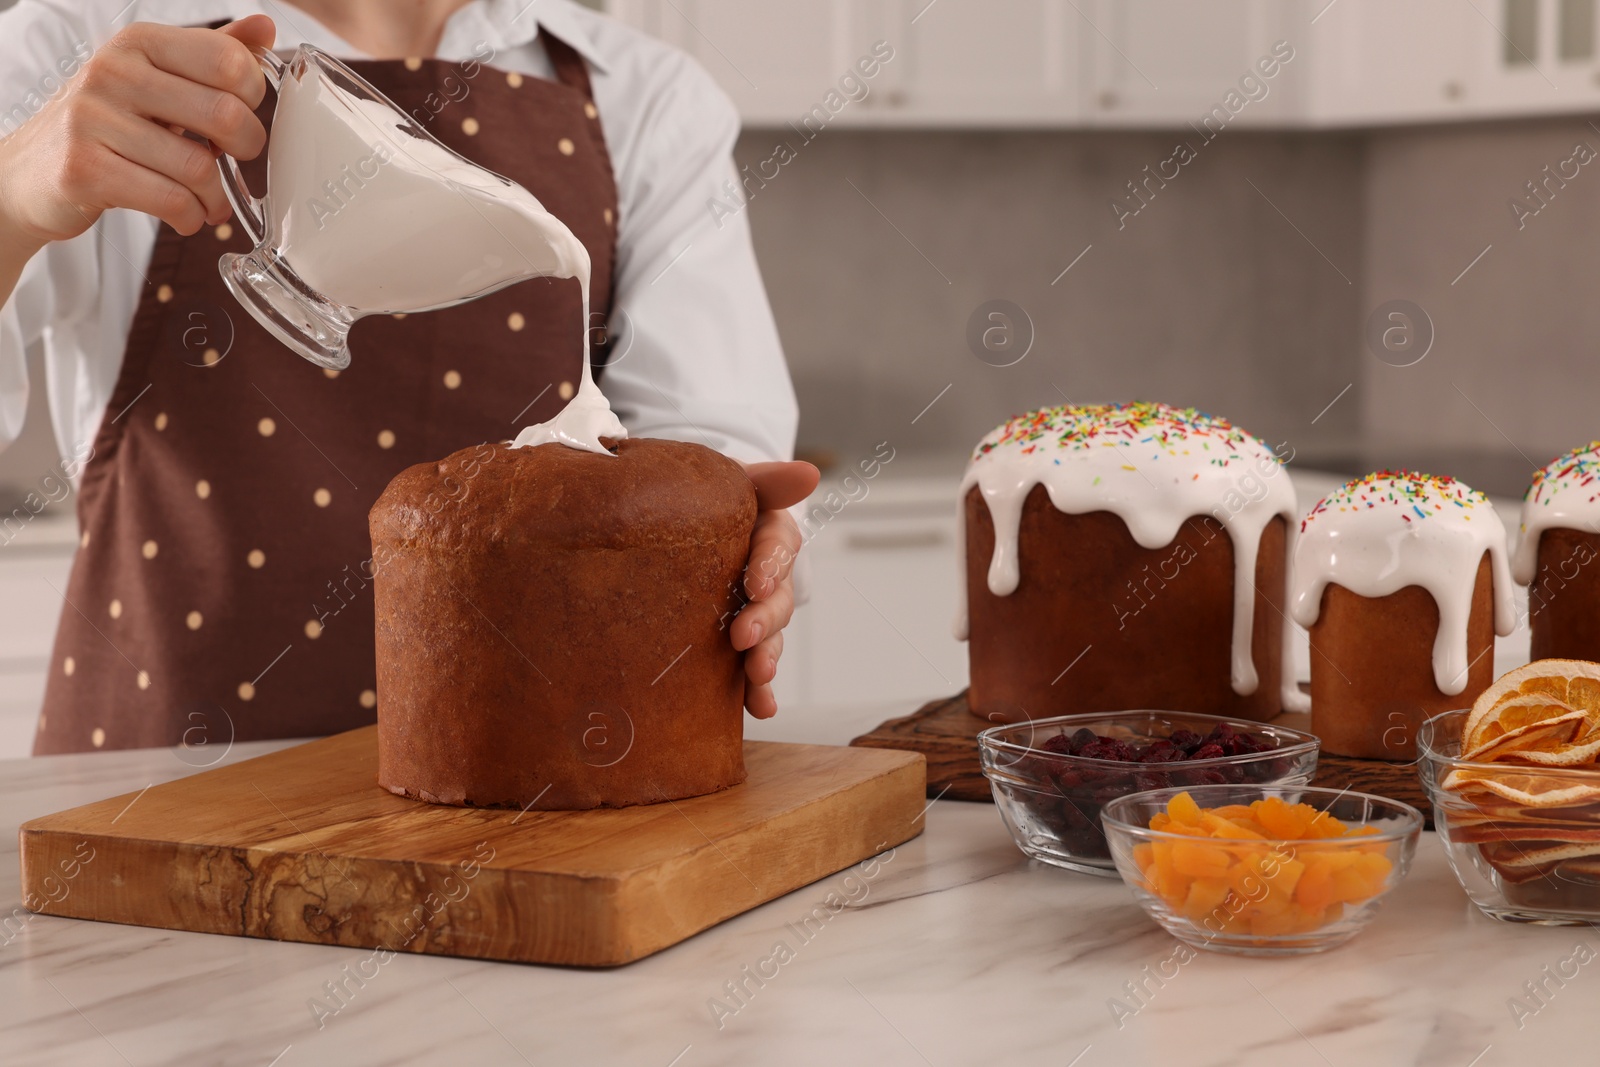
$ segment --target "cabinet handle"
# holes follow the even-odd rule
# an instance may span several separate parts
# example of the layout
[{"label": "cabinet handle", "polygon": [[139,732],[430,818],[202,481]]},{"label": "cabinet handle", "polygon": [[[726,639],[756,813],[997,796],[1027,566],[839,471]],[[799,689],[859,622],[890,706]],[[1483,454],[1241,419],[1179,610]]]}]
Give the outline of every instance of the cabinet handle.
[{"label": "cabinet handle", "polygon": [[948,539],[944,531],[937,529],[925,529],[884,533],[851,532],[846,539],[846,546],[852,549],[883,550],[935,547],[945,544]]}]

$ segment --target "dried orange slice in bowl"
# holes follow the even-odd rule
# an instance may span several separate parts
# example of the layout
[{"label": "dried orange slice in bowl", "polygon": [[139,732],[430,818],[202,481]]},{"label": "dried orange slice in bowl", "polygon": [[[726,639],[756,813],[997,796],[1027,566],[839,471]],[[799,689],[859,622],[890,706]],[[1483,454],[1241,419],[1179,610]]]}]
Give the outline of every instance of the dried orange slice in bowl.
[{"label": "dried orange slice in bowl", "polygon": [[1600,740],[1591,735],[1591,739],[1582,743],[1549,746],[1545,745],[1535,745],[1514,752],[1516,761],[1549,767],[1592,769],[1600,755]]},{"label": "dried orange slice in bowl", "polygon": [[[1574,660],[1549,659],[1535,661],[1501,676],[1475,700],[1462,729],[1462,752],[1471,751],[1512,730],[1574,710],[1584,711],[1588,716],[1586,728],[1579,733],[1579,740],[1600,729],[1600,663]],[[1540,716],[1541,699],[1551,711]]]},{"label": "dried orange slice in bowl", "polygon": [[1587,729],[1587,713],[1543,696],[1514,697],[1496,709],[1496,718],[1479,731],[1479,736],[1487,739],[1462,753],[1462,760],[1477,762],[1491,762],[1516,754],[1520,755],[1532,751],[1549,752],[1571,747]]},{"label": "dried orange slice in bowl", "polygon": [[1533,662],[1500,678],[1467,710],[1443,713],[1427,721],[1419,734],[1420,773],[1434,808],[1434,821],[1454,873],[1474,903],[1489,916],[1510,921],[1549,924],[1600,923],[1600,664],[1567,659]]},{"label": "dried orange slice in bowl", "polygon": [[1478,787],[1504,799],[1527,808],[1563,807],[1600,800],[1600,775],[1586,775],[1576,780],[1557,771],[1541,772],[1534,768],[1508,766],[1504,768],[1463,767],[1450,771],[1441,783],[1446,790],[1463,790],[1469,787]]}]

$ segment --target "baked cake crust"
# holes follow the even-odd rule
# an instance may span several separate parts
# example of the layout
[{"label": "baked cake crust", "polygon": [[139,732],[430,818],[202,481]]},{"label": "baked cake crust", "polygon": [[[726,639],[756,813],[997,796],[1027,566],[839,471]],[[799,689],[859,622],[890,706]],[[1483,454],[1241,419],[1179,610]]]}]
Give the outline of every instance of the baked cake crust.
[{"label": "baked cake crust", "polygon": [[1422,723],[1432,715],[1470,706],[1494,679],[1494,635],[1493,574],[1488,553],[1484,553],[1477,570],[1467,628],[1469,668],[1466,689],[1451,696],[1438,690],[1432,656],[1441,614],[1432,594],[1415,584],[1378,598],[1363,597],[1335,583],[1325,587],[1317,620],[1311,628],[1312,731],[1321,739],[1323,752],[1368,759],[1409,760],[1416,756],[1416,739]]},{"label": "baked cake crust", "polygon": [[369,514],[374,552],[380,785],[392,792],[438,804],[563,810],[650,803],[714,792],[742,782],[743,654],[734,650],[728,635],[756,515],[755,490],[737,463],[702,445],[629,438],[609,457],[553,444],[527,448],[487,444],[405,470],[393,480]]},{"label": "baked cake crust", "polygon": [[1530,658],[1534,660],[1552,658],[1600,661],[1600,534],[1556,527],[1542,530],[1538,539],[1536,572],[1530,587]]},{"label": "baked cake crust", "polygon": [[1105,511],[1069,515],[1055,508],[1044,486],[1035,486],[1025,498],[1017,550],[1025,564],[1016,591],[1000,597],[990,592],[987,577],[994,545],[994,524],[978,489],[969,490],[964,503],[967,545],[965,578],[970,616],[970,708],[996,724],[1067,714],[1147,708],[1267,720],[1280,714],[1286,593],[1286,522],[1274,517],[1261,534],[1250,649],[1260,681],[1249,695],[1235,693],[1231,680],[1234,561],[1232,540],[1215,518],[1189,517],[1171,544],[1151,550],[1137,544],[1121,517]]}]

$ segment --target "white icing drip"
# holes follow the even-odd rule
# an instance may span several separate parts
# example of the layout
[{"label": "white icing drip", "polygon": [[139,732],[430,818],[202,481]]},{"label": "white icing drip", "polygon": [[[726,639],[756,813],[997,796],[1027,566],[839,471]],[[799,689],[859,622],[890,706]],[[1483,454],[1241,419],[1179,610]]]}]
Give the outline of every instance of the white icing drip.
[{"label": "white icing drip", "polygon": [[[1015,592],[1022,576],[1017,543],[1024,502],[1035,485],[1043,485],[1054,507],[1068,515],[1107,511],[1120,516],[1138,545],[1153,550],[1172,544],[1185,520],[1209,515],[1222,525],[1232,541],[1235,565],[1231,667],[1231,686],[1240,696],[1254,693],[1260,681],[1252,658],[1256,566],[1261,535],[1274,517],[1284,517],[1288,544],[1292,547],[1297,508],[1293,486],[1273,452],[1260,440],[1246,435],[1230,444],[1226,434],[1195,426],[1180,440],[1159,441],[1110,435],[1090,440],[1087,447],[1063,447],[1052,437],[998,443],[1008,427],[1001,426],[985,437],[973,454],[958,492],[957,555],[965,567],[965,498],[976,485],[995,525],[995,546],[988,573],[988,588],[999,597]],[[1286,707],[1302,710],[1305,700],[1294,680],[1290,623],[1284,622],[1282,698]],[[954,629],[958,640],[969,636],[965,579],[960,585],[960,606]]]},{"label": "white icing drip", "polygon": [[1512,560],[1512,574],[1517,584],[1530,585],[1536,577],[1538,546],[1545,530],[1563,528],[1588,533],[1600,532],[1600,441],[1551,461],[1537,476],[1522,505],[1519,538]]},{"label": "white icing drip", "polygon": [[603,455],[614,455],[601,440],[621,441],[629,435],[594,380],[591,367],[589,317],[590,260],[586,250],[568,228],[552,215],[546,215],[548,231],[544,236],[552,247],[566,247],[563,264],[571,263],[571,273],[558,273],[557,277],[577,277],[582,289],[583,357],[582,376],[578,390],[565,407],[551,420],[523,428],[512,443],[514,447],[528,447],[554,443]]},{"label": "white icing drip", "polygon": [[1293,554],[1291,613],[1295,621],[1309,629],[1317,621],[1325,588],[1334,583],[1362,597],[1380,598],[1415,584],[1431,594],[1441,616],[1432,655],[1435,684],[1442,694],[1455,695],[1467,688],[1469,663],[1468,626],[1478,569],[1485,551],[1490,555],[1495,632],[1510,635],[1516,624],[1504,526],[1487,498],[1456,482],[1443,489],[1433,480],[1396,479],[1387,476],[1359,488],[1360,478],[1321,502],[1304,523]]},{"label": "white icing drip", "polygon": [[[1292,617],[1288,612],[1282,612],[1282,647],[1284,651],[1284,660],[1281,695],[1283,711],[1310,712],[1311,702],[1309,693],[1302,691],[1295,676],[1294,658],[1291,650],[1295,647],[1296,630]],[[1286,525],[1286,547],[1292,556],[1295,539],[1296,524],[1291,519]]]}]

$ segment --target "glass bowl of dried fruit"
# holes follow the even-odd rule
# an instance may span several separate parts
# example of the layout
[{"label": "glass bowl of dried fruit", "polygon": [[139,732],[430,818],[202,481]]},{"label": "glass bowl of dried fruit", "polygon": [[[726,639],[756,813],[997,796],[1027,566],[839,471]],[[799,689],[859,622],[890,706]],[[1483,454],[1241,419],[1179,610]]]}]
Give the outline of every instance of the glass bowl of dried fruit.
[{"label": "glass bowl of dried fruit", "polygon": [[1319,741],[1313,734],[1274,725],[1180,712],[1138,710],[1055,717],[991,728],[978,735],[980,759],[998,809],[1017,846],[1029,857],[1077,871],[1114,878],[1117,871],[1099,818],[1105,802],[1127,794],[1158,788],[1240,783],[1308,783],[1316,769]]},{"label": "glass bowl of dried fruit", "polygon": [[1470,899],[1487,915],[1505,921],[1549,925],[1600,924],[1600,665],[1547,659],[1527,665],[1499,679],[1471,709],[1444,713],[1428,720],[1418,734],[1419,773],[1434,810],[1434,823],[1454,873]]},{"label": "glass bowl of dried fruit", "polygon": [[1141,792],[1107,803],[1102,819],[1117,868],[1144,910],[1175,938],[1197,948],[1240,955],[1271,956],[1300,955],[1326,950],[1354,937],[1374,919],[1384,898],[1407,874],[1423,827],[1423,815],[1410,805],[1377,796],[1318,787],[1223,785]]}]

